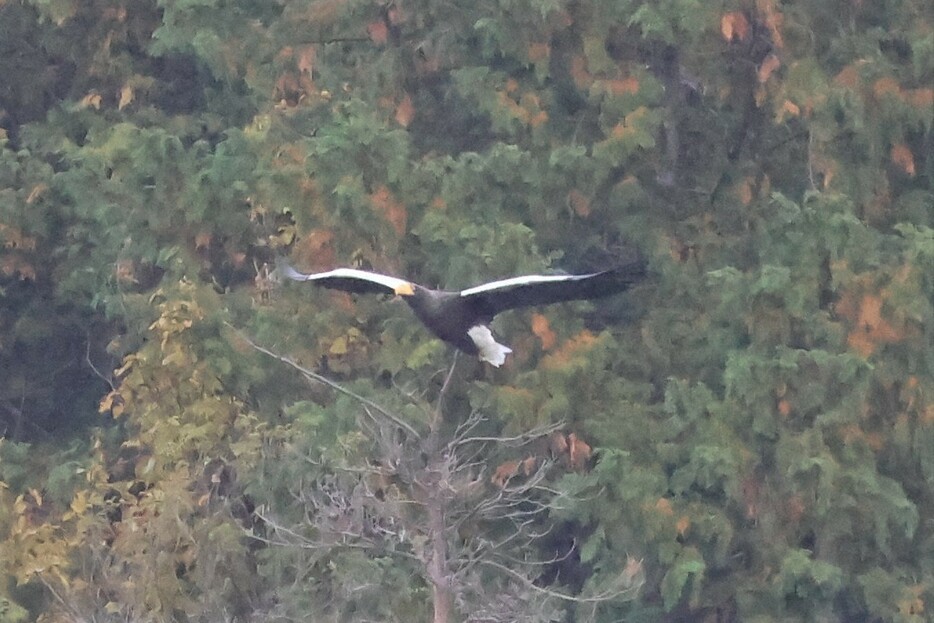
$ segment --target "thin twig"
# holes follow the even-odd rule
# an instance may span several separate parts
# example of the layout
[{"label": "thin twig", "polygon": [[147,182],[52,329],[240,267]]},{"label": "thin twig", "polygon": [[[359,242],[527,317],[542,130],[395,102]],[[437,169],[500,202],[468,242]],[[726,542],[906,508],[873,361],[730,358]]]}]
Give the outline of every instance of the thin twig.
[{"label": "thin twig", "polygon": [[110,377],[103,375],[93,363],[90,358],[90,335],[88,331],[86,343],[85,361],[92,371],[100,378],[109,385],[111,391],[115,391],[116,388]]},{"label": "thin twig", "polygon": [[482,436],[470,437],[454,441],[451,445],[459,446],[474,443],[478,443],[495,442],[501,444],[505,447],[521,447],[550,434],[564,427],[564,422],[557,423],[537,428],[525,433],[511,437],[487,436]]},{"label": "thin twig", "polygon": [[436,421],[440,421],[442,416],[444,399],[450,386],[456,366],[457,367],[459,351],[455,350],[452,363],[441,389],[439,393],[436,414]]},{"label": "thin twig", "polygon": [[591,603],[604,602],[619,596],[632,590],[632,586],[613,592],[607,591],[591,597],[577,597],[569,595],[537,585],[530,579],[500,563],[490,560],[477,559],[477,563],[494,568],[517,580],[525,587],[538,593],[570,602],[581,603]]},{"label": "thin twig", "polygon": [[228,323],[225,323],[242,339],[256,350],[292,367],[308,379],[325,385],[345,395],[374,410],[387,419],[398,426],[417,439],[421,439],[421,436],[417,430],[398,416],[392,413],[378,404],[346,388],[338,383],[303,366],[291,358],[277,353],[254,342],[240,331]]},{"label": "thin twig", "polygon": [[369,37],[354,37],[348,36],[346,37],[335,37],[327,39],[311,39],[298,42],[302,45],[327,45],[341,43],[354,43],[373,42]]}]

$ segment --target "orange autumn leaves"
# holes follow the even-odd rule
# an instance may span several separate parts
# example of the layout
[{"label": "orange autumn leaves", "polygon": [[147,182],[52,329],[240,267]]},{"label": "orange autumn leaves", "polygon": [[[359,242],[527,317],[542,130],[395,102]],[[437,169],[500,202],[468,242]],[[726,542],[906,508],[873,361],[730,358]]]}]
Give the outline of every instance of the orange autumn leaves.
[{"label": "orange autumn leaves", "polygon": [[556,335],[550,327],[547,317],[538,313],[532,315],[531,325],[533,334],[540,339],[543,350],[550,350],[554,345],[556,341]]},{"label": "orange autumn leaves", "polygon": [[754,14],[747,17],[746,13],[737,11],[725,13],[721,18],[720,25],[721,34],[725,40],[731,43],[746,42],[752,38],[754,29],[750,22],[750,18],[754,20],[757,25],[764,26],[768,33],[773,51],[769,52],[759,63],[756,74],[757,81],[760,86],[756,91],[755,99],[757,105],[761,106],[766,100],[767,92],[764,86],[782,65],[779,55],[784,46],[782,33],[783,15],[776,7],[773,0],[757,0]]},{"label": "orange autumn leaves", "polygon": [[532,476],[542,465],[547,465],[546,458],[566,469],[577,471],[585,471],[593,455],[593,449],[575,433],[565,433],[561,431],[556,431],[547,438],[547,448],[536,454],[532,454],[522,459],[517,459],[503,462],[497,466],[490,478],[490,483],[499,488],[504,488],[514,478]]},{"label": "orange autumn leaves", "polygon": [[336,253],[334,247],[334,233],[327,229],[313,229],[296,242],[294,254],[302,265],[317,270],[326,270],[332,268],[336,263]]},{"label": "orange autumn leaves", "polygon": [[415,114],[415,109],[411,97],[407,94],[405,94],[395,110],[394,117],[397,123],[403,127],[408,127],[414,118]]},{"label": "orange autumn leaves", "polygon": [[366,27],[366,32],[369,39],[374,43],[381,46],[389,43],[390,37],[390,29],[397,29],[405,20],[405,15],[398,5],[389,4],[381,18],[369,23]]},{"label": "orange autumn leaves", "polygon": [[7,277],[16,276],[21,280],[26,279],[36,279],[35,268],[22,253],[35,251],[37,239],[28,235],[17,227],[0,222],[0,274]]},{"label": "orange autumn leaves", "polygon": [[[894,102],[898,105],[905,106],[905,110],[928,115],[934,104],[934,89],[929,87],[905,88],[892,76],[883,76],[871,81],[863,74],[865,67],[867,72],[871,67],[868,61],[861,59],[844,67],[833,79],[833,84],[858,93],[868,105],[879,107],[886,101]],[[905,175],[913,178],[916,174],[915,156],[907,144],[900,142],[893,142],[889,151],[890,162]]]},{"label": "orange autumn leaves", "polygon": [[663,517],[668,518],[674,522],[674,528],[679,536],[684,536],[688,530],[691,524],[689,515],[682,514],[675,517],[675,512],[673,504],[669,498],[663,497],[658,499],[651,508],[654,512]]},{"label": "orange autumn leaves", "polygon": [[863,294],[857,301],[854,297],[845,297],[837,307],[838,311],[853,322],[853,327],[847,337],[847,345],[864,357],[870,356],[882,345],[899,341],[904,336],[882,315],[883,299],[878,294]]},{"label": "orange autumn leaves", "polygon": [[[756,9],[755,19],[766,27],[769,32],[770,38],[775,48],[780,49],[784,47],[782,29],[784,17],[778,9],[774,0],[756,0]],[[721,18],[720,27],[723,38],[730,42],[746,41],[752,33],[752,28],[744,12],[735,11],[726,13]]]},{"label": "orange autumn leaves", "polygon": [[782,65],[777,55],[773,54],[768,54],[760,65],[757,72],[757,79],[760,84],[766,83],[771,75]]},{"label": "orange autumn leaves", "polygon": [[383,217],[393,228],[398,236],[403,236],[406,230],[407,218],[407,211],[405,205],[399,200],[395,196],[387,186],[383,185],[375,190],[370,196],[371,205],[376,213]]},{"label": "orange autumn leaves", "polygon": [[720,25],[722,37],[729,42],[744,41],[748,38],[750,31],[750,25],[744,13],[736,11],[727,13],[722,16]]},{"label": "orange autumn leaves", "polygon": [[560,368],[568,365],[578,358],[587,356],[588,352],[601,341],[602,337],[584,329],[569,339],[565,340],[556,349],[557,341],[557,335],[551,327],[547,317],[540,313],[532,313],[531,328],[533,334],[540,340],[543,351],[550,351],[542,363],[544,367],[554,369]]},{"label": "orange autumn leaves", "polygon": [[551,327],[548,318],[543,314],[536,312],[532,314],[530,323],[532,333],[540,342],[542,350],[548,353],[541,362],[545,369],[559,369],[572,364],[582,358],[586,358],[589,352],[601,341],[602,337],[587,330],[583,330],[558,344],[558,335]]},{"label": "orange autumn leaves", "polygon": [[[296,253],[304,265],[322,269],[332,267],[336,261],[334,246],[335,235],[332,230],[319,228],[310,231],[296,243]],[[385,185],[380,185],[371,193],[367,197],[370,208],[390,226],[397,236],[402,237],[407,229],[408,211],[404,203]]]},{"label": "orange autumn leaves", "polygon": [[548,120],[548,113],[544,110],[539,96],[532,92],[520,92],[519,82],[511,78],[506,81],[505,87],[497,92],[497,105],[507,113],[510,117],[519,121],[524,124],[534,128],[540,126]]},{"label": "orange autumn leaves", "polygon": [[284,68],[276,80],[274,95],[280,106],[286,108],[297,106],[302,103],[307,104],[314,101],[325,100],[329,97],[326,91],[318,91],[313,79],[313,72],[316,60],[317,50],[314,45],[307,45],[297,47],[287,46],[280,50],[276,57],[276,62]]},{"label": "orange autumn leaves", "polygon": [[887,75],[871,80],[863,72],[870,73],[873,67],[866,59],[860,59],[844,67],[833,79],[834,85],[855,91],[859,91],[866,101],[877,104],[887,99],[893,100],[918,111],[929,112],[934,103],[934,88],[926,86],[917,88],[905,88],[892,75]]},{"label": "orange autumn leaves", "polygon": [[914,177],[916,173],[914,158],[913,154],[909,148],[903,144],[896,144],[891,147],[890,154],[891,161],[909,177]]},{"label": "orange autumn leaves", "polygon": [[905,266],[897,273],[889,286],[879,289],[872,288],[867,282],[869,277],[860,279],[850,288],[845,291],[835,307],[837,314],[848,321],[847,346],[864,357],[869,357],[885,345],[897,343],[915,336],[917,331],[910,321],[898,315],[888,308],[886,304],[895,294],[896,290],[910,278],[912,271],[910,266]]}]

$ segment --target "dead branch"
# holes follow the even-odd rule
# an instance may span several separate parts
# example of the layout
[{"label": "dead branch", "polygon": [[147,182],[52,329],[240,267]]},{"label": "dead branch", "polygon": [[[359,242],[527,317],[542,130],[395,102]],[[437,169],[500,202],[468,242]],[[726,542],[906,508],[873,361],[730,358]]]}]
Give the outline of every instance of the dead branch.
[{"label": "dead branch", "polygon": [[[446,623],[459,607],[471,621],[538,621],[529,613],[550,608],[550,600],[594,604],[622,597],[639,589],[634,581],[621,582],[585,596],[575,596],[535,582],[545,569],[568,559],[577,548],[553,556],[536,557],[536,545],[554,529],[548,517],[566,495],[549,484],[557,463],[546,456],[531,455],[515,462],[515,469],[491,476],[490,464],[505,451],[512,453],[547,438],[564,426],[560,423],[545,425],[512,435],[479,434],[487,419],[476,410],[453,427],[445,419],[445,400],[454,383],[457,358],[452,362],[433,406],[428,404],[411,390],[405,396],[428,415],[427,431],[419,432],[398,414],[237,333],[251,347],[293,368],[307,379],[325,385],[356,400],[362,408],[357,422],[375,453],[354,466],[307,459],[318,475],[312,479],[296,483],[290,495],[302,512],[300,523],[286,525],[264,506],[254,511],[267,533],[251,537],[270,546],[295,548],[315,558],[317,553],[343,549],[367,551],[371,556],[392,556],[408,562],[432,589],[433,623]],[[491,575],[501,578],[487,587]]]},{"label": "dead branch", "polygon": [[394,414],[385,409],[376,403],[315,372],[303,366],[291,358],[274,352],[256,343],[228,323],[224,323],[230,328],[243,340],[256,350],[292,367],[303,375],[308,380],[323,384],[371,408],[379,414],[403,429],[415,438],[422,438],[415,428]]}]

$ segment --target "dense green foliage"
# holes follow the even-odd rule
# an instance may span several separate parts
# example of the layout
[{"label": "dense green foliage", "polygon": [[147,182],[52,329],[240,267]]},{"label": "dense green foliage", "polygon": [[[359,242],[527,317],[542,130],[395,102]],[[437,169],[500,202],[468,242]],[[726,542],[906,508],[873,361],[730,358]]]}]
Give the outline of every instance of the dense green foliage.
[{"label": "dense green foliage", "polygon": [[[430,620],[493,620],[634,621],[924,621],[934,609],[934,194],[934,19],[928,2],[541,0],[363,2],[358,0],[25,0],[0,2],[0,570],[0,621]],[[274,284],[267,272],[278,253],[307,271],[354,264],[449,289],[544,269],[584,270],[614,262],[633,247],[648,259],[651,277],[622,297],[502,315],[494,328],[516,352],[499,371],[461,357],[451,385],[440,389],[453,355],[396,303]],[[440,608],[431,508],[441,491],[455,524],[446,535],[454,599]],[[477,425],[472,464],[439,485],[425,481],[466,420]],[[515,503],[538,538],[512,538],[507,516],[472,512],[490,499]],[[408,437],[395,442],[372,404],[401,421]],[[303,369],[338,382],[355,396],[309,380]]]}]

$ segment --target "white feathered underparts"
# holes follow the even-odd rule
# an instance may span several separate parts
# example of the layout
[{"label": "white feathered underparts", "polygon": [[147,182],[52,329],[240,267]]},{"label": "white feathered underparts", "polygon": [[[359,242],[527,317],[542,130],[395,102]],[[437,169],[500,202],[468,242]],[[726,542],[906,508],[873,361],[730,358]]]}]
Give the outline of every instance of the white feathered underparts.
[{"label": "white feathered underparts", "polygon": [[482,325],[478,325],[468,329],[467,334],[478,348],[480,361],[485,361],[496,367],[501,366],[505,361],[506,355],[513,351],[508,347],[496,342],[489,328]]}]

